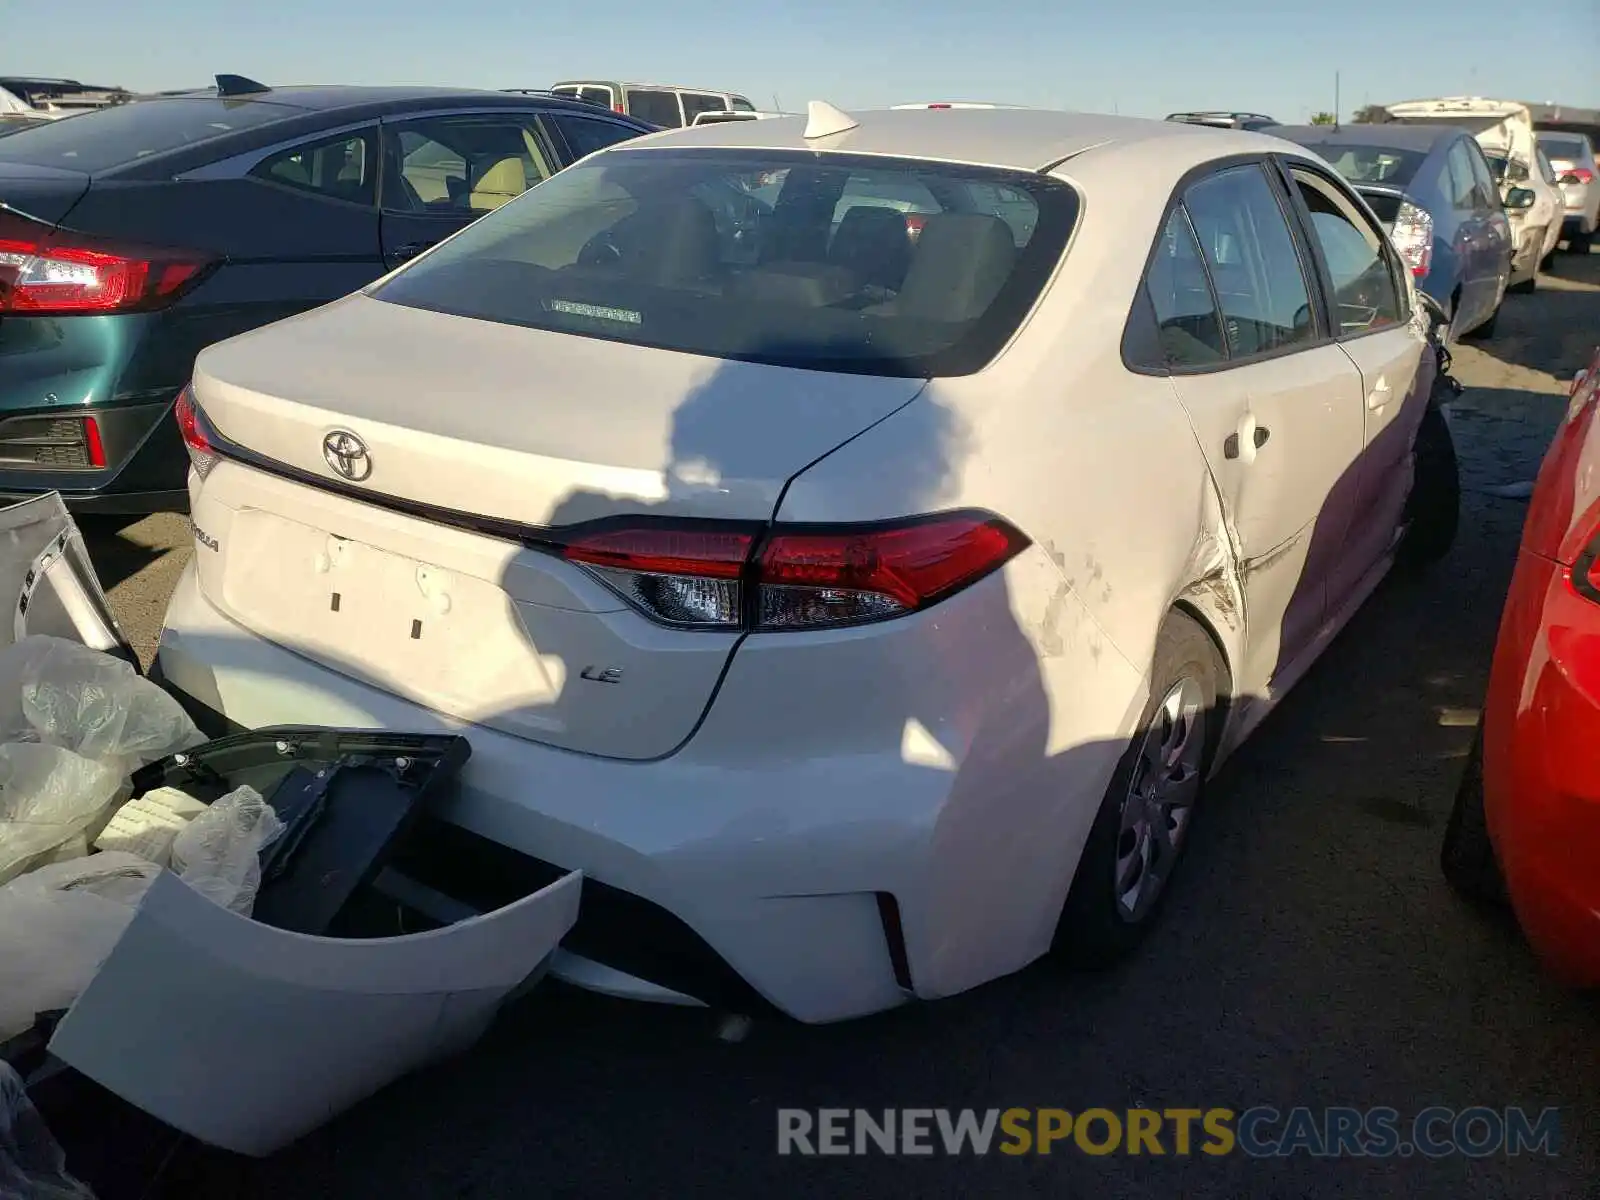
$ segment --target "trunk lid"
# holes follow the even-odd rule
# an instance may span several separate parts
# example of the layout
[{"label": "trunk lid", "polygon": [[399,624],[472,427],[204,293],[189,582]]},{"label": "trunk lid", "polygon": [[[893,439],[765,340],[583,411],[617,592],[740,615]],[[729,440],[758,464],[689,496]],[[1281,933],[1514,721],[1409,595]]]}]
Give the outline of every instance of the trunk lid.
[{"label": "trunk lid", "polygon": [[[515,535],[609,517],[770,519],[790,477],[917,396],[922,380],[832,374],[702,357],[423,311],[358,296],[207,349],[197,363],[193,390],[208,422],[245,460],[221,462],[193,494],[198,583],[211,604],[237,623],[314,661],[439,712],[565,749],[630,760],[668,755],[693,732],[740,637],[736,630],[671,628],[649,618],[588,571]],[[343,432],[363,448],[355,480],[336,472],[323,441]]]},{"label": "trunk lid", "polygon": [[[9,209],[55,228],[60,223],[88,190],[91,180],[88,174],[76,171],[4,160],[0,165],[0,210]],[[11,135],[25,138],[26,133]]]},{"label": "trunk lid", "polygon": [[335,483],[347,483],[324,456],[323,440],[332,430],[350,431],[366,446],[368,475],[353,484],[363,492],[533,526],[561,525],[648,508],[655,514],[766,520],[785,484],[798,471],[915,397],[922,380],[835,374],[711,358],[442,314],[376,300],[359,293],[318,310],[232,339],[203,351],[196,364],[195,390],[200,405],[223,436],[278,463]]}]

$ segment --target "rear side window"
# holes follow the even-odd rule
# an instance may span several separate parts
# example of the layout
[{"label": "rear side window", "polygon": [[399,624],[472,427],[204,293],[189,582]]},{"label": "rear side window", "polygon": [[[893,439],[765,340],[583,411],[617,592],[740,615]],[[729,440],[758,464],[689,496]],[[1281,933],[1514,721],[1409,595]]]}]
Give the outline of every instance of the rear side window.
[{"label": "rear side window", "polygon": [[1185,209],[1181,205],[1173,211],[1147,272],[1146,288],[1157,323],[1162,358],[1168,368],[1205,367],[1227,359],[1226,343],[1196,235]]},{"label": "rear side window", "polygon": [[741,96],[734,96],[731,100],[731,108],[735,111],[752,112],[756,111],[754,105],[747,99]]},{"label": "rear side window", "polygon": [[1394,266],[1381,231],[1331,184],[1310,173],[1294,169],[1292,176],[1311,219],[1312,231],[1326,265],[1332,287],[1335,313],[1341,335],[1367,332],[1399,324],[1405,312]]},{"label": "rear side window", "polygon": [[574,159],[580,159],[594,152],[639,135],[637,130],[617,122],[560,114],[549,118],[563,134]]},{"label": "rear side window", "polygon": [[684,124],[677,93],[671,91],[648,89],[630,89],[627,94],[627,105],[630,115],[651,124],[663,127],[680,127]]},{"label": "rear side window", "polygon": [[695,117],[702,113],[727,111],[727,106],[721,96],[715,95],[684,92],[681,96],[685,123],[692,124]]},{"label": "rear side window", "polygon": [[1450,146],[1447,157],[1447,171],[1449,183],[1449,197],[1456,210],[1471,211],[1477,206],[1477,195],[1478,181],[1474,171],[1473,154],[1466,140],[1458,139]]},{"label": "rear side window", "polygon": [[250,172],[255,178],[333,199],[370,206],[375,203],[376,160],[374,132],[342,135],[282,151],[266,159]]},{"label": "rear side window", "polygon": [[1262,167],[1251,165],[1227,170],[1196,183],[1184,196],[1221,308],[1230,357],[1239,358],[1279,351],[1318,337],[1310,306],[1309,291],[1287,219]]},{"label": "rear side window", "polygon": [[[1045,176],[906,160],[755,150],[636,150],[624,146],[567,169],[511,206],[475,224],[371,293],[385,301],[505,323],[707,355],[817,369],[912,376],[969,374],[990,361],[1032,308],[1064,250],[1079,204],[1071,186]],[[974,185],[1004,188],[1013,207],[1031,210],[1016,226],[974,204]]]},{"label": "rear side window", "polygon": [[1497,176],[1505,171],[1504,161],[1498,169],[1492,172],[1488,160],[1476,141],[1462,142],[1476,182],[1477,207],[1499,209]]},{"label": "rear side window", "polygon": [[208,97],[145,100],[55,120],[18,132],[0,141],[0,161],[45,165],[93,173],[126,165],[150,156],[221,139],[238,132],[290,118],[304,110],[257,100],[225,101]]},{"label": "rear side window", "polygon": [[1541,175],[1545,182],[1553,186],[1559,186],[1558,177],[1542,145],[1536,151],[1536,157]]},{"label": "rear side window", "polygon": [[603,86],[585,86],[577,90],[576,95],[584,101],[602,106],[610,109],[614,103],[611,88]]}]

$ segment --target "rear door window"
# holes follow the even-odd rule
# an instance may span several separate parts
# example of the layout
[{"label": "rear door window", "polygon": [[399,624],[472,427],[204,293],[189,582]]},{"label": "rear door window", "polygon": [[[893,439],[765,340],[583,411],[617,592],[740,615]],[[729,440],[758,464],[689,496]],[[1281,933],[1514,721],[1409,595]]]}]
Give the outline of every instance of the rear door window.
[{"label": "rear door window", "polygon": [[663,127],[681,127],[684,123],[677,93],[668,90],[646,89],[629,89],[627,93],[627,107],[630,115],[651,124]]},{"label": "rear door window", "polygon": [[614,103],[611,87],[590,85],[582,87],[577,93],[578,97],[584,101],[602,106],[610,109]]},{"label": "rear door window", "polygon": [[537,116],[531,114],[499,113],[408,121],[386,126],[387,152],[393,169],[386,174],[383,208],[397,212],[482,213],[498,207],[553,174],[552,158]]},{"label": "rear door window", "polygon": [[236,133],[293,117],[305,111],[288,105],[258,101],[224,101],[209,97],[158,99],[117,106],[51,121],[0,140],[0,160],[52,166],[92,173],[123,166],[157,154],[224,139]]},{"label": "rear door window", "polygon": [[264,160],[251,171],[252,176],[263,181],[333,199],[369,206],[376,202],[377,146],[376,128],[357,133],[346,134],[280,151]]},{"label": "rear door window", "polygon": [[1224,320],[1230,357],[1239,358],[1275,352],[1314,341],[1318,335],[1305,276],[1285,214],[1264,170],[1257,164],[1225,170],[1190,187],[1184,198],[1214,285]]}]

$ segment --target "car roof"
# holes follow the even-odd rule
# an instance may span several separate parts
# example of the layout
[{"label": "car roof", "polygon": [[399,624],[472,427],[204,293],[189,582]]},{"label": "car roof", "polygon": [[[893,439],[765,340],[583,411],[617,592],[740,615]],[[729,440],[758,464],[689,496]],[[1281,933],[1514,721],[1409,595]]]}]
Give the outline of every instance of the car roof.
[{"label": "car roof", "polygon": [[[328,112],[355,109],[409,108],[442,105],[527,106],[530,97],[493,90],[413,86],[290,85],[272,87],[266,91],[223,97],[229,105],[264,104],[305,112]],[[141,104],[174,102],[198,98],[217,98],[217,88],[211,87],[175,94],[163,94],[141,98]],[[560,97],[538,97],[539,102],[591,113],[594,106]]]},{"label": "car roof", "polygon": [[1264,134],[1148,119],[1033,109],[877,109],[850,113],[857,124],[844,132],[809,140],[804,137],[807,117],[719,123],[656,133],[618,145],[615,150],[702,147],[819,151],[896,157],[1027,170],[1042,170],[1089,150],[1108,146],[1157,148],[1194,163],[1233,154],[1292,149],[1292,144]]},{"label": "car roof", "polygon": [[743,99],[743,94],[724,88],[697,86],[667,83],[657,83],[623,80],[583,79],[569,79],[556,82],[550,87],[573,86],[595,86],[618,87],[626,89],[642,89],[682,91],[718,95],[738,96]]},{"label": "car roof", "polygon": [[1441,142],[1468,133],[1459,127],[1435,123],[1417,125],[1395,122],[1388,123],[1335,126],[1324,125],[1278,126],[1268,131],[1273,135],[1302,144],[1313,142],[1320,144],[1372,146],[1423,152],[1429,151]]}]

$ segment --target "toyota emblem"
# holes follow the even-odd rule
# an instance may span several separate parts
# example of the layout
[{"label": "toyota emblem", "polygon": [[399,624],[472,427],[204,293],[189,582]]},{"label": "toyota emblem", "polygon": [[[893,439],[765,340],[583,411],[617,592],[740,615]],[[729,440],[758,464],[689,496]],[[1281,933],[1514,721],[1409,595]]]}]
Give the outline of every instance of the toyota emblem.
[{"label": "toyota emblem", "polygon": [[328,465],[339,475],[348,480],[358,482],[365,480],[371,474],[372,464],[368,450],[364,442],[354,434],[345,430],[334,430],[323,438],[323,453]]}]

